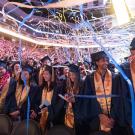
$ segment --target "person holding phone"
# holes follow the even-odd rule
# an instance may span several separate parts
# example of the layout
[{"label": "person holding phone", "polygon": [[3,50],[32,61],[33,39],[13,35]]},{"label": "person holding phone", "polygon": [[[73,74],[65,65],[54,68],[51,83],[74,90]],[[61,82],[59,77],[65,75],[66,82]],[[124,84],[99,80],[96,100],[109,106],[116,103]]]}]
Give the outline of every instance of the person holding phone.
[{"label": "person holding phone", "polygon": [[66,80],[62,85],[64,86],[60,88],[62,89],[56,89],[59,91],[55,91],[55,99],[52,101],[57,102],[57,105],[54,110],[54,114],[60,117],[59,118],[59,119],[63,125],[69,128],[70,130],[71,131],[75,133],[75,135],[80,135],[85,134],[85,135],[89,134],[89,129],[87,124],[85,120],[85,111],[84,107],[86,107],[85,104],[84,99],[80,98],[76,98],[76,95],[84,95],[84,87],[83,83],[84,83],[81,79],[80,74],[80,70],[78,66],[74,64],[70,64],[69,67],[69,76]]}]

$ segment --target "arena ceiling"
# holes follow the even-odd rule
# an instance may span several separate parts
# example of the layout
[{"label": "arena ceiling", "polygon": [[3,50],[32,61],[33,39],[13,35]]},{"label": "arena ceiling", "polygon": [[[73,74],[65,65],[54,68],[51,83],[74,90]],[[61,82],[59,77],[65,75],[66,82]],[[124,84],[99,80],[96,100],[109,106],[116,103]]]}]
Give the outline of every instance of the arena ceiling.
[{"label": "arena ceiling", "polygon": [[[102,40],[102,43],[108,47],[111,43],[111,46],[118,46],[118,40],[119,42],[119,47],[124,42],[121,40],[129,40],[129,36],[123,39],[121,36],[129,34],[126,30],[122,33],[121,32],[122,30],[118,28],[116,33],[116,29],[117,28],[113,27],[114,12],[112,7],[112,3],[108,2],[106,3],[102,3],[101,0],[83,4],[83,11],[81,6],[75,6],[68,8],[33,8],[26,8],[13,4],[9,4],[12,2],[18,2],[28,6],[34,6],[36,7],[43,6],[48,2],[44,0],[26,0],[28,1],[20,0],[0,0],[0,6],[1,10],[0,13],[1,19],[0,23],[1,29],[1,32],[5,32],[2,28],[6,28],[11,31],[6,31],[9,34],[13,36],[12,32],[16,32],[15,36],[22,35],[22,39],[41,45],[55,46],[70,47],[78,47],[82,48],[97,47],[98,45],[93,41],[93,37],[95,33],[99,40]],[[56,0],[48,0],[50,5],[58,1]]]}]

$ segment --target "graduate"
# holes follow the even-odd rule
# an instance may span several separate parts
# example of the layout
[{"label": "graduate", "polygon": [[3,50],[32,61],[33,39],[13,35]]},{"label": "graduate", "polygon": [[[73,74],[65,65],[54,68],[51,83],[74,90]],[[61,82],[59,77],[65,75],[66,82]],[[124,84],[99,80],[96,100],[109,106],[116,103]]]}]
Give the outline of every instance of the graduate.
[{"label": "graduate", "polygon": [[20,64],[20,62],[19,61],[15,61],[12,66],[12,77],[18,82],[21,78],[21,69],[22,71]]},{"label": "graduate", "polygon": [[27,67],[24,67],[22,71],[21,78],[23,81],[23,83],[18,90],[18,94],[16,93],[17,104],[20,110],[20,115],[22,120],[25,119],[26,119],[27,113],[27,108],[28,98],[29,96],[30,102],[30,118],[36,120],[36,121],[40,120],[38,118],[38,111],[40,103],[40,91],[39,87],[32,84],[31,85],[32,74],[32,70],[29,66],[25,66]]},{"label": "graduate", "polygon": [[32,58],[28,58],[27,63],[26,61],[27,65],[28,65],[34,68],[36,64],[35,60]]},{"label": "graduate", "polygon": [[[109,134],[116,135],[127,135],[127,131],[124,124],[125,124],[123,119],[124,119],[123,103],[122,92],[120,88],[120,78],[118,74],[115,74],[108,69],[109,59],[103,50],[99,52],[91,54],[92,62],[93,63],[95,64],[95,70],[91,75],[87,76],[85,84],[86,84],[85,89],[90,92],[87,93],[98,96],[102,95],[106,96],[102,98],[96,97],[97,102],[93,102],[92,104],[92,99],[90,100],[89,107],[89,111],[88,111],[90,119],[90,130],[93,122],[94,122],[96,126],[95,127],[95,131],[96,129],[99,131],[103,131]],[[107,97],[107,95],[116,95],[116,97]],[[91,119],[91,115],[93,115],[93,119]],[[92,114],[95,112],[95,115]]]},{"label": "graduate", "polygon": [[6,111],[5,113],[10,116],[10,118],[14,121],[18,121],[19,119],[19,115],[20,113],[17,108],[16,101],[16,95],[18,94],[16,94],[20,85],[22,84],[21,76],[21,72],[22,70],[20,64],[20,62],[19,61],[15,61],[12,66],[12,78],[14,81],[14,85],[13,94],[8,97],[7,102],[7,106]]},{"label": "graduate", "polygon": [[[53,100],[55,91],[57,87],[57,85],[55,81],[54,72],[54,68],[50,66],[47,65],[44,69],[43,72],[42,76],[43,78],[43,82],[41,87],[40,87],[42,92],[41,95],[41,103],[40,108],[41,113],[40,124],[41,127],[43,132],[46,132],[46,128],[47,130],[54,125],[54,115],[53,111],[55,106],[56,103],[57,105],[57,101],[55,102],[51,101]],[[55,122],[56,124],[56,121]]]},{"label": "graduate", "polygon": [[[80,75],[80,71],[79,67],[73,64],[70,64],[69,67],[69,76],[66,81],[63,82],[61,87],[57,89],[56,90],[54,94],[53,103],[57,103],[54,107],[54,111],[55,125],[59,125],[60,124],[65,126],[69,128],[70,131],[75,133],[75,135],[84,135],[82,134],[88,135],[89,133],[89,127],[85,124],[84,120],[85,121],[83,113],[84,109],[83,110],[84,104],[83,99],[77,98],[73,96],[76,95],[82,95],[84,94],[83,87],[83,82],[81,79]],[[64,98],[59,97],[59,94],[63,95]]]},{"label": "graduate", "polygon": [[[121,67],[127,76],[131,81],[134,91],[135,89],[135,39],[134,37],[130,45],[130,49],[131,55],[126,59],[128,59],[125,63],[121,64]],[[132,117],[131,102],[129,88],[127,83],[123,78],[122,76],[121,78],[121,83],[122,89],[125,93],[124,92],[125,102],[125,120],[129,128],[129,132],[133,132],[131,131],[132,129],[131,130],[132,126],[131,128],[132,121]],[[132,134],[134,133],[129,133]]]},{"label": "graduate", "polygon": [[51,60],[49,56],[47,56],[43,57],[40,61],[41,61],[43,66],[47,66],[45,65],[51,66]]},{"label": "graduate", "polygon": [[45,67],[48,65],[49,66],[51,66],[51,60],[49,56],[47,56],[43,57],[40,61],[41,61],[41,66],[39,70],[38,79],[39,77],[38,84],[41,86],[43,82],[43,76],[42,76],[44,68]]},{"label": "graduate", "polygon": [[4,113],[9,110],[12,110],[12,108],[8,108],[8,106],[7,101],[10,96],[14,95],[15,83],[14,79],[11,78],[10,75],[7,70],[7,66],[5,62],[4,61],[0,61],[0,113]]},{"label": "graduate", "polygon": [[29,97],[30,103],[30,111],[29,116],[30,114],[30,119],[36,120],[37,121],[39,120],[38,113],[40,102],[40,91],[39,87],[31,84],[31,79],[32,71],[30,67],[28,66],[24,66],[21,73],[21,81],[20,81],[17,83],[16,84],[14,95],[10,96],[8,100],[7,100],[9,108],[12,108],[12,111],[8,111],[7,114],[13,118],[13,120],[23,120],[27,118],[27,111],[28,99]]},{"label": "graduate", "polygon": [[33,85],[38,85],[38,76],[39,70],[37,66],[37,62],[32,58],[28,58],[28,61],[27,59],[26,65],[30,66],[32,70],[32,81]]}]

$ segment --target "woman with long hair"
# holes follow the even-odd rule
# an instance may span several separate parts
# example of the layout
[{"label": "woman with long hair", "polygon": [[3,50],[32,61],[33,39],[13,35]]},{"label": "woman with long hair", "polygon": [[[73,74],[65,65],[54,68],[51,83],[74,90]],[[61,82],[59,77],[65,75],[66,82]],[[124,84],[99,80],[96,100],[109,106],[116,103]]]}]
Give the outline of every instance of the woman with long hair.
[{"label": "woman with long hair", "polygon": [[[76,135],[80,135],[84,134],[87,135],[89,129],[86,128],[88,127],[85,123],[85,113],[83,109],[84,106],[85,108],[84,103],[85,103],[83,99],[76,98],[75,94],[76,95],[83,95],[84,93],[83,85],[83,81],[81,79],[80,75],[80,71],[79,67],[73,64],[72,63],[69,67],[69,76],[66,81],[67,82],[63,82],[61,87],[55,91],[53,101],[54,103],[58,103],[54,106],[53,112],[54,110],[54,116],[57,116],[57,119],[59,116],[59,123],[56,123],[56,125],[62,125],[68,127],[68,128],[71,132],[74,131]],[[63,95],[65,97],[61,98],[59,97],[63,97],[59,95]]]},{"label": "woman with long hair", "polygon": [[43,78],[43,82],[41,88],[42,92],[41,97],[41,103],[40,107],[41,111],[40,114],[41,112],[40,125],[41,127],[43,132],[45,132],[45,130],[50,128],[53,124],[52,119],[53,115],[53,111],[52,102],[54,92],[56,88],[56,84],[54,78],[54,69],[50,66],[46,65],[43,70],[42,76]]},{"label": "woman with long hair", "polygon": [[31,79],[32,71],[30,67],[29,66],[25,66],[22,71],[21,74],[21,80],[16,87],[14,97],[9,97],[9,107],[13,108],[12,109],[12,112],[9,112],[9,114],[13,119],[18,120],[20,119],[23,120],[27,118],[27,114],[28,102],[29,99],[30,103],[30,119],[33,119],[37,121],[39,120],[38,113],[40,102],[40,91],[39,87],[31,84]]}]

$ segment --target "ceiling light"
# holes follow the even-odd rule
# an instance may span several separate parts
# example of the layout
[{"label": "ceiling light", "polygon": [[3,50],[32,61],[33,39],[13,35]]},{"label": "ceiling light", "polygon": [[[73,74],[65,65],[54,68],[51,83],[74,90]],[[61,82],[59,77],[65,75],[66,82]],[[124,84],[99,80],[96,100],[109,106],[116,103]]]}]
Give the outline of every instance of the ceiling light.
[{"label": "ceiling light", "polygon": [[129,22],[130,20],[128,12],[125,1],[123,0],[112,0],[113,5],[117,19],[119,25],[122,25]]}]

